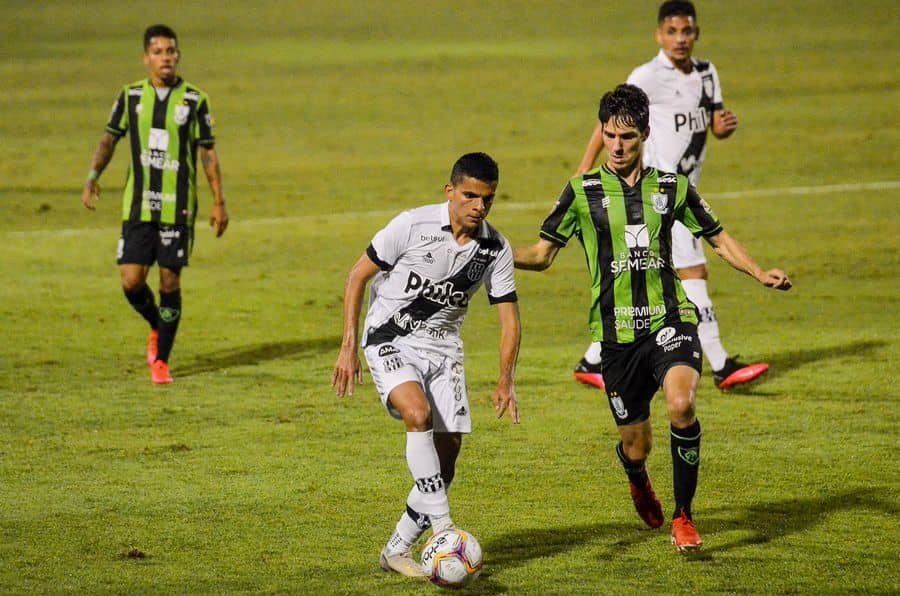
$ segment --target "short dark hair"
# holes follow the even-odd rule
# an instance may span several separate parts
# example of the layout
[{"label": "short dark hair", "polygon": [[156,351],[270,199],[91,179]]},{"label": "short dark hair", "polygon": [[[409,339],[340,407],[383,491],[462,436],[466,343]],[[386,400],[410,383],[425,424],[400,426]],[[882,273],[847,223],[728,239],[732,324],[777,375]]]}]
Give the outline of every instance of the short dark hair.
[{"label": "short dark hair", "polygon": [[601,123],[606,124],[612,117],[628,126],[635,126],[643,133],[649,128],[649,98],[639,87],[629,84],[620,84],[613,91],[605,93],[601,100],[598,117]]},{"label": "short dark hair", "polygon": [[153,37],[163,37],[175,40],[177,43],[177,37],[173,29],[163,24],[157,24],[149,27],[145,30],[143,40],[145,52],[148,48]]},{"label": "short dark hair", "polygon": [[499,180],[499,169],[495,160],[488,155],[482,152],[474,152],[465,154],[458,159],[451,170],[450,181],[454,186],[462,182],[465,177],[470,177],[488,183],[497,183]]},{"label": "short dark hair", "polygon": [[658,14],[658,23],[662,23],[667,18],[675,16],[681,16],[692,17],[696,21],[696,12],[693,3],[689,0],[667,0],[660,6]]}]

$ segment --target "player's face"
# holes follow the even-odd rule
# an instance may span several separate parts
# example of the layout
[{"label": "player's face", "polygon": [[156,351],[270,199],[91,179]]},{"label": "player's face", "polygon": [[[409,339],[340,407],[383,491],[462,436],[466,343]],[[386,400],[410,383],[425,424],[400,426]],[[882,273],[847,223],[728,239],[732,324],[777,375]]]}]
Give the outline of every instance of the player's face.
[{"label": "player's face", "polygon": [[603,125],[602,136],[607,155],[607,164],[610,169],[617,173],[623,174],[631,171],[640,163],[643,141],[647,138],[647,134],[642,134],[636,126],[627,126],[616,118],[612,118]]},{"label": "player's face", "polygon": [[450,221],[469,235],[476,233],[483,220],[487,217],[494,199],[497,186],[497,182],[490,183],[470,177],[465,177],[458,185],[446,184],[444,190],[449,202]]},{"label": "player's face", "polygon": [[658,27],[656,34],[656,40],[666,55],[675,65],[684,65],[690,60],[694,45],[699,35],[699,30],[694,21],[693,17],[685,16],[673,16],[665,19]]},{"label": "player's face", "polygon": [[176,39],[158,36],[152,38],[144,54],[144,62],[148,68],[151,80],[156,85],[162,84],[171,86],[177,78],[176,69],[179,58],[179,53],[176,44]]}]

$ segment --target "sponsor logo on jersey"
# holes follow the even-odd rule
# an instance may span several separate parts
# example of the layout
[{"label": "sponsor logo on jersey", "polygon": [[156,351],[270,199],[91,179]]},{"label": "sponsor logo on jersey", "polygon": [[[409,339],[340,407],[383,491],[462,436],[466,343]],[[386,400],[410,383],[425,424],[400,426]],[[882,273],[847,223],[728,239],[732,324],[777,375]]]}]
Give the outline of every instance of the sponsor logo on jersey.
[{"label": "sponsor logo on jersey", "polygon": [[657,182],[658,184],[675,183],[677,182],[677,175],[669,173],[666,173],[658,177]]},{"label": "sponsor logo on jersey", "polygon": [[194,91],[188,91],[184,93],[184,98],[185,100],[194,101],[198,101],[200,97],[198,93]]},{"label": "sponsor logo on jersey", "polygon": [[665,305],[646,305],[642,306],[617,306],[613,309],[616,316],[645,317],[663,314],[665,313]]},{"label": "sponsor logo on jersey", "polygon": [[435,261],[433,256],[431,252],[427,252],[423,258],[423,261],[429,264],[433,264]]},{"label": "sponsor logo on jersey", "polygon": [[187,121],[190,114],[191,109],[189,105],[176,105],[174,108],[174,121],[176,125],[180,126],[184,125]]},{"label": "sponsor logo on jersey", "polygon": [[141,88],[133,88],[128,91],[128,95],[131,96],[142,96],[143,94],[143,89]]},{"label": "sponsor logo on jersey", "polygon": [[464,292],[456,290],[455,286],[452,281],[447,280],[436,282],[428,278],[420,276],[415,271],[410,271],[404,292],[415,292],[417,296],[424,298],[428,300],[445,306],[466,307],[470,297]]},{"label": "sponsor logo on jersey", "polygon": [[663,193],[651,193],[651,199],[653,208],[656,213],[660,214],[664,214],[668,213],[668,196]]},{"label": "sponsor logo on jersey", "polygon": [[711,214],[712,210],[708,203],[704,200],[705,199],[700,198],[700,203],[703,208],[706,212]]},{"label": "sponsor logo on jersey", "polygon": [[686,127],[690,133],[706,131],[709,126],[710,122],[709,112],[705,108],[699,107],[689,112],[676,112],[674,115],[675,133],[679,133],[682,127]]},{"label": "sponsor logo on jersey", "polygon": [[142,197],[145,207],[151,211],[161,211],[163,203],[170,202],[175,202],[176,198],[175,194],[169,193],[165,193],[149,190],[143,190]]},{"label": "sponsor logo on jersey", "polygon": [[626,224],[624,237],[627,248],[644,248],[649,247],[649,233],[646,224]]},{"label": "sponsor logo on jersey", "polygon": [[149,151],[142,151],[140,157],[141,164],[145,167],[151,167],[161,170],[165,170],[178,171],[180,164],[177,160],[171,159],[171,157],[167,152],[169,144],[169,133],[166,129],[151,128],[149,134],[148,143]]},{"label": "sponsor logo on jersey", "polygon": [[383,357],[399,353],[399,350],[391,344],[387,344],[380,347],[377,353],[379,357]]},{"label": "sponsor logo on jersey", "polygon": [[420,241],[427,242],[442,242],[446,240],[446,236],[442,235],[426,234],[420,234]]},{"label": "sponsor logo on jersey", "polygon": [[587,188],[597,186],[601,186],[603,182],[599,179],[594,178],[588,179],[583,180],[582,184],[583,188]]}]

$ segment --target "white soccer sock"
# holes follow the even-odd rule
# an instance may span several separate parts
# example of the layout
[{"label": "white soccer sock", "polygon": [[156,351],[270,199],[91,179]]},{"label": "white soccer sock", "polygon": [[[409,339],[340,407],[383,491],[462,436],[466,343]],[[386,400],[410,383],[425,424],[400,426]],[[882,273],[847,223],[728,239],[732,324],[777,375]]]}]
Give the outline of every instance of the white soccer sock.
[{"label": "white soccer sock", "polygon": [[396,525],[395,530],[388,542],[385,549],[389,556],[408,552],[414,543],[415,544],[424,532],[425,528],[420,527],[409,515],[408,512],[404,512],[401,516]]},{"label": "white soccer sock", "polygon": [[720,340],[719,329],[713,306],[708,294],[706,280],[700,279],[689,279],[681,282],[687,296],[698,308],[700,315],[700,322],[698,326],[699,337],[703,351],[711,366],[713,371],[722,370],[728,355]]},{"label": "white soccer sock", "polygon": [[584,359],[590,364],[597,364],[601,362],[601,350],[602,344],[599,342],[592,342],[588,348],[584,355]]},{"label": "white soccer sock", "polygon": [[407,432],[406,457],[409,468],[415,482],[415,487],[410,493],[407,502],[408,506],[415,511],[430,516],[444,516],[449,515],[449,505],[446,489],[440,473],[440,463],[433,439],[433,430],[422,432]]}]

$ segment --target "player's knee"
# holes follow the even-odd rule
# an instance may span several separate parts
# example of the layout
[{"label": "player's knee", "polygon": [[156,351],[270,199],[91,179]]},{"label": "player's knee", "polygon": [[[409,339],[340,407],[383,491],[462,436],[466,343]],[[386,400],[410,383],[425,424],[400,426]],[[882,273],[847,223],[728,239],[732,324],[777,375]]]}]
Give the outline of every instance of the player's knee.
[{"label": "player's knee", "polygon": [[403,420],[408,432],[425,432],[431,428],[431,409],[427,403],[420,405],[414,405],[406,408],[402,413]]},{"label": "player's knee", "polygon": [[122,273],[121,279],[122,287],[125,293],[133,293],[141,289],[145,282],[145,278],[138,273]]},{"label": "player's knee", "polygon": [[689,394],[676,395],[667,400],[667,408],[670,421],[677,427],[686,427],[693,423],[695,416],[695,410],[694,403]]}]

